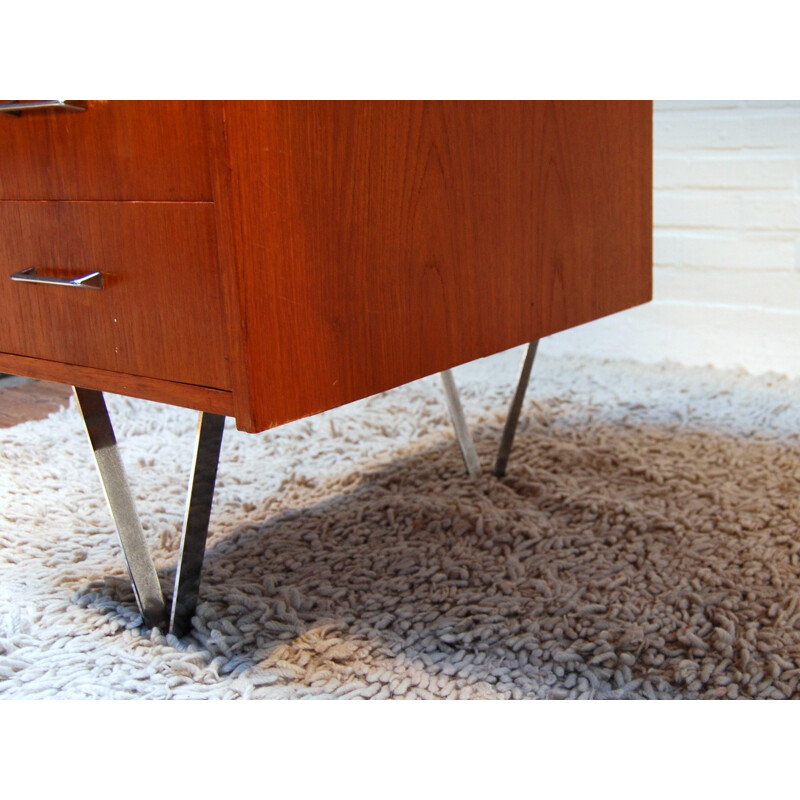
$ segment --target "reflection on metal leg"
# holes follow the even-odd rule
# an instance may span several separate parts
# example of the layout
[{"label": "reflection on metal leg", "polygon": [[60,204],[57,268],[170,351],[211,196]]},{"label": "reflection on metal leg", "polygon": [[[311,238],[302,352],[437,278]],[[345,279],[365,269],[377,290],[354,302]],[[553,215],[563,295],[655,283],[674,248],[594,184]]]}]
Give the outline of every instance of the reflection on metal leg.
[{"label": "reflection on metal leg", "polygon": [[188,629],[197,604],[199,588],[220,451],[224,427],[225,417],[208,413],[201,413],[198,423],[196,446],[181,543],[181,550],[175,581],[169,630],[177,636],[182,636]]},{"label": "reflection on metal leg", "polygon": [[130,574],[136,600],[145,622],[150,627],[166,628],[169,621],[169,631],[181,637],[186,631],[196,608],[225,417],[201,412],[198,424],[196,446],[181,543],[181,550],[175,581],[171,613],[168,611],[132,498],[103,395],[98,391],[75,387],[74,391],[94,453],[103,488],[118,532]]},{"label": "reflection on metal leg", "polygon": [[506,473],[506,469],[522,405],[528,384],[539,340],[535,340],[528,344],[521,366],[519,377],[515,393],[510,406],[495,466],[494,473],[497,477],[503,477]]},{"label": "reflection on metal leg", "polygon": [[103,488],[117,529],[131,578],[137,603],[146,624],[152,627],[161,627],[166,624],[167,611],[156,570],[150,557],[146,542],[137,514],[117,446],[113,430],[102,392],[74,387],[74,392],[94,453]]},{"label": "reflection on metal leg", "polygon": [[472,437],[466,422],[457,389],[450,369],[440,373],[444,388],[448,409],[456,434],[468,474],[473,477],[481,476],[481,469]]}]

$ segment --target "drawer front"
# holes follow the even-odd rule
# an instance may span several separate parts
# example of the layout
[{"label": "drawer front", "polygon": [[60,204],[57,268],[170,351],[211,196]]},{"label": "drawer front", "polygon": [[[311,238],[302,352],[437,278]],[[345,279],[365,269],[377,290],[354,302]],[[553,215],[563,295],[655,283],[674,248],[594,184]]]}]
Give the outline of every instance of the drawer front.
[{"label": "drawer front", "polygon": [[[216,249],[213,203],[0,202],[0,352],[226,390],[230,388],[225,331]],[[10,276],[33,266],[41,277],[72,279],[97,271],[101,272],[103,289],[14,281]]]},{"label": "drawer front", "polygon": [[195,101],[88,101],[84,112],[55,109],[24,111],[18,117],[0,113],[0,200],[153,200],[200,201],[213,199],[209,152],[214,103]]}]

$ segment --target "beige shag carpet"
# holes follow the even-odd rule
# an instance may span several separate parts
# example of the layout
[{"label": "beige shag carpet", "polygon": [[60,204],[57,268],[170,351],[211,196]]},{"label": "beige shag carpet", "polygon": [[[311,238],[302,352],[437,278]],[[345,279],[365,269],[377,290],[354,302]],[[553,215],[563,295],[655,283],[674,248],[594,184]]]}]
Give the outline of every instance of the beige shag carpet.
[{"label": "beige shag carpet", "polygon": [[[542,343],[506,479],[497,480],[489,473],[516,373],[517,350],[455,372],[486,474],[477,480],[466,477],[435,377],[257,436],[226,430],[200,603],[191,634],[181,640],[142,629],[83,429],[74,408],[0,432],[0,698],[788,698],[800,695],[800,383],[785,378],[675,366],[549,358]],[[110,396],[109,404],[153,553],[166,587],[171,586],[195,422],[193,412]]]}]

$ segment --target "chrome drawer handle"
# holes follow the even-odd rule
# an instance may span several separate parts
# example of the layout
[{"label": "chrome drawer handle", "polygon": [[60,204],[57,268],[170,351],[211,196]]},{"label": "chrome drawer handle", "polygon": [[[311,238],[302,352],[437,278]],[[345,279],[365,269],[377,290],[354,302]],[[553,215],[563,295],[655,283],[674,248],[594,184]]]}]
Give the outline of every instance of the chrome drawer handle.
[{"label": "chrome drawer handle", "polygon": [[24,111],[47,109],[62,109],[75,112],[81,112],[86,111],[86,106],[83,101],[47,100],[42,100],[38,101],[10,101],[0,104],[0,113],[3,113],[14,116],[19,116]]},{"label": "chrome drawer handle", "polygon": [[17,272],[10,276],[12,280],[31,283],[50,284],[88,289],[104,289],[103,278],[101,272],[97,271],[90,273],[80,277],[72,278],[47,277],[38,274],[35,267],[31,267]]}]

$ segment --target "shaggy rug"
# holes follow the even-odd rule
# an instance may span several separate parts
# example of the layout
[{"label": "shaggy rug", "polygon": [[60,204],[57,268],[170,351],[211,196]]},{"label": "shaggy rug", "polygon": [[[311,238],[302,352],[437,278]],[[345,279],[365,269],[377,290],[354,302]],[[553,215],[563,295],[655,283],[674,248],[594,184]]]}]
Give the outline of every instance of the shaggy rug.
[{"label": "shaggy rug", "polygon": [[[84,432],[74,408],[0,432],[0,698],[790,698],[800,691],[800,383],[781,376],[547,356],[546,341],[540,349],[506,478],[498,481],[490,472],[515,377],[519,349],[455,371],[486,475],[476,480],[466,477],[436,376],[258,436],[226,430],[198,611],[190,634],[180,640],[142,628]],[[191,411],[111,396],[109,405],[148,538],[165,587],[171,587],[196,417]]]}]

